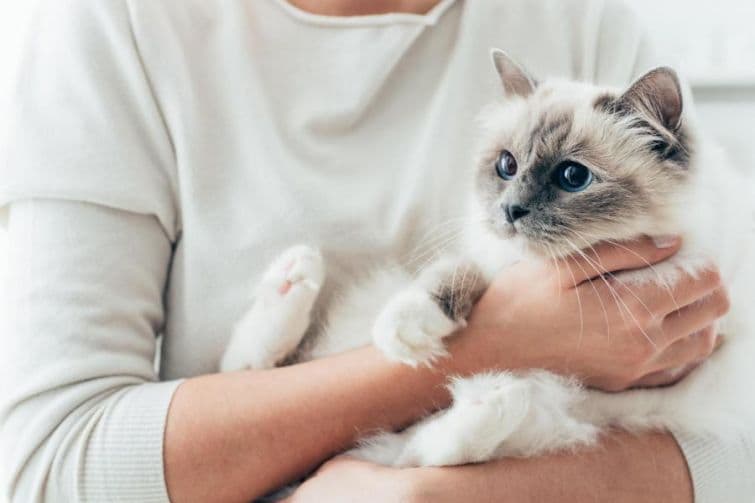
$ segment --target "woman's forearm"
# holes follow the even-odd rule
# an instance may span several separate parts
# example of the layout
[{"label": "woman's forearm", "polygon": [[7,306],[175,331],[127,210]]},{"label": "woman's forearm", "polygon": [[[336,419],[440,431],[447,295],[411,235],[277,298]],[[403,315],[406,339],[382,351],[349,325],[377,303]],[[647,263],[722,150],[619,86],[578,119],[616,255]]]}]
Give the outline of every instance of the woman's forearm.
[{"label": "woman's forearm", "polygon": [[440,359],[432,368],[423,366],[416,368],[388,361],[379,351],[371,346],[327,358],[291,366],[261,371],[246,371],[202,376],[186,380],[176,391],[168,413],[165,437],[164,458],[166,483],[172,501],[248,501],[303,475],[331,456],[351,446],[359,439],[376,430],[391,430],[407,426],[428,413],[450,405],[450,395],[446,387],[449,376],[468,375],[485,368],[520,369],[532,367],[534,363],[511,353],[491,361],[490,353],[480,341],[483,335],[471,327],[448,339],[449,358]]},{"label": "woman's forearm", "polygon": [[306,473],[328,457],[348,447],[363,434],[372,430],[396,428],[411,422],[434,408],[446,406],[449,400],[443,372],[429,369],[413,369],[403,365],[390,363],[372,347],[294,366],[262,371],[247,371],[203,376],[187,380],[176,391],[168,415],[165,437],[165,460],[166,481],[172,501],[248,501]]},{"label": "woman's forearm", "polygon": [[518,503],[538,502],[576,503],[609,500],[614,503],[693,503],[693,488],[684,456],[672,436],[666,433],[634,435],[623,432],[614,432],[605,436],[597,447],[574,453],[562,453],[527,459],[506,459],[484,464],[459,467],[419,469],[415,474],[418,500],[438,502],[467,501],[488,502],[510,501]]}]

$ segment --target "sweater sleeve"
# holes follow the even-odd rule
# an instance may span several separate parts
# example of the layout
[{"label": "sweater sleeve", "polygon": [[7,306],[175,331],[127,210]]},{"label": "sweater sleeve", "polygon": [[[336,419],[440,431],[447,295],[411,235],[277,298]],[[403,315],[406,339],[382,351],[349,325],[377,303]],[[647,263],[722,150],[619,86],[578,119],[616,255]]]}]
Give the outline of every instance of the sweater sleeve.
[{"label": "sweater sleeve", "polygon": [[13,201],[33,197],[85,201],[156,217],[170,239],[176,239],[179,227],[176,197],[175,156],[171,139],[151,87],[151,80],[144,70],[136,38],[133,34],[129,4],[126,0],[43,0],[36,5],[28,37],[22,53],[7,119],[9,138],[2,151],[6,156],[0,159],[0,208]]},{"label": "sweater sleeve", "polygon": [[[755,418],[751,418],[749,430],[737,435],[726,435],[706,437],[690,435],[682,432],[672,432],[686,459],[693,484],[696,503],[750,503],[755,500]],[[659,54],[650,36],[645,30],[634,12],[622,1],[606,0],[597,46],[599,51],[596,60],[595,79],[599,82],[623,87],[654,67],[665,65],[674,66],[672,61]],[[686,113],[695,120],[694,102],[689,86],[684,85]]]},{"label": "sweater sleeve", "polygon": [[162,294],[171,255],[171,246],[156,218],[87,203],[52,200],[25,200],[11,204],[8,221],[9,273],[6,306],[9,311],[2,321],[3,349],[0,355],[1,382],[12,385],[0,396],[0,450],[3,454],[3,485],[11,502],[109,501],[116,502],[168,502],[163,473],[163,433],[168,407],[177,382],[158,382],[155,369],[156,337],[163,322]]},{"label": "sweater sleeve", "polygon": [[163,294],[174,241],[179,232],[173,147],[132,32],[129,4],[126,0],[45,0],[38,3],[20,63],[8,121],[9,139],[0,162],[0,208],[11,208],[8,215],[9,269],[5,306],[9,315],[0,317],[2,340],[0,351],[0,459],[3,489],[13,502],[59,501],[167,501],[162,462],[163,431],[167,410],[176,382],[158,382],[155,366],[156,336],[163,326]]}]

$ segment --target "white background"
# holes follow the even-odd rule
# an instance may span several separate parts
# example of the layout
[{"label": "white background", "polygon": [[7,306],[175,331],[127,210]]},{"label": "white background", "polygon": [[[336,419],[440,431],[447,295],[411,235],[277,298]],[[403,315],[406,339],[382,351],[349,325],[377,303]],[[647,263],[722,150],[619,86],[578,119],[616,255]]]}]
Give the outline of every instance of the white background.
[{"label": "white background", "polygon": [[[691,80],[704,127],[728,148],[735,162],[744,169],[755,170],[755,0],[629,0],[640,12],[663,51],[674,56],[678,66]],[[6,128],[5,109],[9,100],[12,77],[31,9],[37,0],[0,0],[0,162],[5,162],[1,150]],[[0,225],[0,316],[2,316],[2,296],[6,263],[4,256],[5,236]],[[2,338],[4,334],[0,334],[0,351],[2,351]],[[506,1],[502,0],[466,0],[471,1]]]}]

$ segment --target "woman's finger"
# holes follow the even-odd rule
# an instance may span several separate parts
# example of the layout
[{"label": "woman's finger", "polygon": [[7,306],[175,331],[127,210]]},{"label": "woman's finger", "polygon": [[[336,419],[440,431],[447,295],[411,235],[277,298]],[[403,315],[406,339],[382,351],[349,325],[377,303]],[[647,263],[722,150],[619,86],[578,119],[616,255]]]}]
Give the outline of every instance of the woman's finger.
[{"label": "woman's finger", "polygon": [[657,342],[661,345],[670,345],[692,333],[695,333],[711,325],[718,319],[727,313],[730,306],[729,298],[724,288],[719,288],[701,300],[691,303],[680,309],[667,315],[661,324],[663,340]]},{"label": "woman's finger", "polygon": [[[724,292],[716,293],[721,287],[721,281],[717,270],[711,269],[694,276],[688,273],[680,272],[681,276],[673,285],[667,285],[656,282],[648,282],[640,284],[623,283],[620,278],[607,278],[605,282],[591,280],[594,293],[607,300],[609,305],[619,305],[633,320],[650,318],[658,320],[678,320],[674,323],[663,325],[665,336],[656,342],[663,347],[671,344],[678,339],[703,328],[720,316],[711,315],[708,309],[699,310],[710,296],[714,313],[716,309],[725,309],[728,305]],[[584,284],[580,286],[583,292],[583,297],[590,294]]]},{"label": "woman's finger", "polygon": [[693,364],[675,371],[659,371],[645,376],[633,384],[630,389],[645,388],[653,388],[673,385],[682,380],[697,367],[697,364]]},{"label": "woman's finger", "polygon": [[641,297],[647,305],[652,307],[653,312],[664,316],[703,299],[721,287],[721,278],[717,269],[711,268],[702,271],[694,275],[680,270],[680,275],[671,285],[659,282],[651,282],[641,285],[631,287],[637,295]]},{"label": "woman's finger", "polygon": [[583,250],[567,257],[557,260],[563,285],[575,286],[585,281],[610,273],[627,270],[641,269],[662,261],[676,253],[682,241],[678,238],[671,238],[656,242],[649,237],[625,243],[600,243],[588,250]]},{"label": "woman's finger", "polygon": [[700,362],[710,356],[717,346],[720,339],[712,326],[708,326],[688,336],[676,341],[664,350],[654,359],[650,363],[647,369],[647,373],[652,373],[677,370]]}]

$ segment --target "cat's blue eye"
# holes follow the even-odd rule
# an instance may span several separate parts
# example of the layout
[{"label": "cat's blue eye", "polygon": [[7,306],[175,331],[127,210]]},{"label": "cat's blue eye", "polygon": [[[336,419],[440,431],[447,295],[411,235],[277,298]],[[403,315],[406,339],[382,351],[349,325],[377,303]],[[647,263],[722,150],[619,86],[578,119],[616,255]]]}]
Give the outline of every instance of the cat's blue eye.
[{"label": "cat's blue eye", "polygon": [[503,150],[499,155],[498,159],[495,166],[497,175],[501,178],[507,181],[513,179],[517,172],[517,162],[513,155],[507,150]]},{"label": "cat's blue eye", "polygon": [[560,188],[568,192],[579,192],[585,190],[593,181],[593,174],[588,168],[578,163],[569,161],[565,162],[558,166],[555,179]]}]

